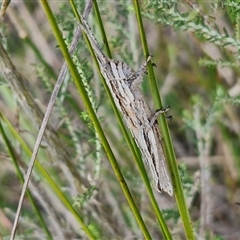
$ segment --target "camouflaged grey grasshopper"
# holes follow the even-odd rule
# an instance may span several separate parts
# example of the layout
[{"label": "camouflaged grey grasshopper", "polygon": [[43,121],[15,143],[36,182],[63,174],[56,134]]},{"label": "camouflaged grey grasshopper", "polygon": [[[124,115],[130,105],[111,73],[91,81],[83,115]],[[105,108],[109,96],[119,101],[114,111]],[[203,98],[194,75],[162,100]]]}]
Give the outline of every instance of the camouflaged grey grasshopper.
[{"label": "camouflaged grey grasshopper", "polygon": [[116,105],[122,114],[126,124],[130,131],[146,162],[149,166],[152,174],[156,189],[160,192],[163,190],[172,196],[173,190],[167,166],[162,144],[161,135],[158,129],[157,116],[160,113],[164,113],[170,109],[168,108],[159,110],[154,114],[152,114],[150,109],[145,100],[140,88],[140,84],[142,83],[143,77],[147,72],[147,65],[151,58],[150,55],[147,59],[136,72],[125,63],[120,61],[116,61],[109,58],[103,53],[97,41],[86,20],[81,16],[82,25],[80,24],[82,29],[87,36],[92,46],[97,58],[100,68],[102,74],[105,79],[109,89],[110,90]]}]

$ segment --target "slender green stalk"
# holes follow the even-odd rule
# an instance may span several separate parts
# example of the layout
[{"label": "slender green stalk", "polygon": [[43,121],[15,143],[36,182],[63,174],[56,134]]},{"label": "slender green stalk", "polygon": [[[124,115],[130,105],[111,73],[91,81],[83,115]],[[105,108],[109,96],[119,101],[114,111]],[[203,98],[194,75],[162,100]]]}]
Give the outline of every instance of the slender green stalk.
[{"label": "slender green stalk", "polygon": [[[176,159],[173,146],[166,119],[164,115],[160,115],[159,120],[159,124],[163,138],[164,139],[163,144],[167,160],[168,160],[169,169],[172,177],[172,181],[176,200],[181,217],[183,222],[186,235],[188,239],[195,239],[189,214],[186,204],[183,191],[180,177],[178,172]],[[148,72],[150,87],[153,96],[154,102],[156,109],[162,108],[162,104],[158,89],[158,87],[154,73],[153,66],[149,64],[148,67]],[[133,0],[135,10],[137,17],[142,44],[144,51],[145,57],[149,56],[149,52],[145,32],[143,26],[139,5],[138,0]],[[164,229],[166,232],[167,234],[167,229]]]},{"label": "slender green stalk", "polygon": [[[51,176],[36,158],[35,164],[36,168],[39,172],[43,179],[48,182],[48,183],[55,192],[59,198],[63,203],[68,210],[69,210],[79,223],[90,239],[95,239],[95,238],[84,223],[83,222],[78,212],[72,207],[72,203],[68,200],[66,196],[60,189],[54,181]],[[0,116],[6,124],[8,128],[12,134],[17,140],[20,144],[21,145],[21,149],[27,153],[27,155],[31,156],[32,155],[32,151],[30,149],[21,137],[8,120],[0,111]]]},{"label": "slender green stalk", "polygon": [[112,58],[111,50],[110,50],[108,42],[104,28],[103,23],[101,17],[100,11],[99,10],[98,5],[96,0],[92,0],[93,2],[94,9],[98,20],[99,25],[103,40],[105,44],[107,52],[108,57],[111,58]]},{"label": "slender green stalk", "polygon": [[[24,183],[24,178],[19,165],[18,156],[15,150],[12,146],[6,134],[2,125],[1,120],[0,121],[0,131],[6,146],[8,150],[13,162],[18,176],[22,183]],[[42,226],[46,234],[48,240],[53,239],[46,223],[37,204],[30,191],[28,189],[27,192],[26,191],[29,200]],[[2,115],[0,111],[0,119]]]},{"label": "slender green stalk", "polygon": [[[120,170],[114,155],[111,149],[103,131],[96,115],[93,109],[89,100],[83,84],[80,80],[77,70],[69,54],[66,46],[63,39],[60,31],[56,23],[53,15],[47,1],[43,0],[41,1],[49,21],[53,30],[53,32],[59,45],[63,55],[68,65],[69,69],[80,95],[81,95],[90,118],[99,136],[101,142],[110,162],[120,184],[122,188],[130,206],[139,225],[146,239],[152,239],[139,212],[135,203],[131,195],[127,185]],[[70,2],[74,5],[73,1]]]}]

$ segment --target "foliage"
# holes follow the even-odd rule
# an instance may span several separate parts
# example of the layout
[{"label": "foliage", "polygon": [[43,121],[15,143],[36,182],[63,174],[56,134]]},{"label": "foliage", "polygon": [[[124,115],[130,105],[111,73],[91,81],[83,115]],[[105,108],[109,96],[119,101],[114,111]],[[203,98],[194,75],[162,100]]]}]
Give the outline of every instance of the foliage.
[{"label": "foliage", "polygon": [[[136,239],[176,239],[224,239],[231,234],[234,239],[238,239],[239,214],[231,203],[238,202],[239,160],[239,97],[240,3],[234,0],[216,1],[172,1],[154,0],[141,2],[141,13],[137,1],[93,1],[94,9],[87,19],[104,52],[115,59],[122,60],[136,70],[149,52],[153,53],[154,67],[149,65],[148,74],[143,83],[143,91],[147,101],[153,110],[170,104],[173,121],[166,123],[164,116],[160,116],[159,122],[174,185],[175,194],[174,198],[155,192],[148,177],[149,168],[142,163],[139,152],[114,105],[99,71],[95,58],[90,56],[91,49],[82,38],[79,38],[73,52],[70,50],[78,25],[74,4],[82,13],[85,1],[51,2],[50,9],[54,14],[54,18],[40,6],[40,2],[33,3],[27,2],[10,3],[11,8],[6,11],[8,21],[1,25],[2,39],[7,51],[1,51],[0,121],[1,159],[2,164],[0,175],[1,186],[0,195],[2,212],[7,220],[1,222],[1,233],[4,239],[9,239],[11,227],[6,223],[14,218],[23,179],[43,116],[64,60],[69,64],[56,102],[38,154],[20,221],[16,239],[120,239],[132,237]],[[49,27],[55,24],[60,30],[60,40],[54,37],[58,31]],[[70,60],[66,56],[63,45],[71,52]],[[170,146],[174,146],[174,153]]]}]

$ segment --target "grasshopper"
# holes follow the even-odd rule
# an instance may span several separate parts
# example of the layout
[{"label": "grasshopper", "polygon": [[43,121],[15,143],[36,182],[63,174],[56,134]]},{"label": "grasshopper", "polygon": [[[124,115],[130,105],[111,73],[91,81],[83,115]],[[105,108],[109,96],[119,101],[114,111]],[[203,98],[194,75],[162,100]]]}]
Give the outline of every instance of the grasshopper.
[{"label": "grasshopper", "polygon": [[139,148],[144,159],[150,168],[156,188],[159,192],[165,191],[172,196],[173,192],[172,184],[170,179],[162,144],[162,138],[158,128],[157,115],[161,113],[165,113],[169,108],[159,110],[153,115],[143,96],[140,86],[143,80],[143,76],[147,73],[147,64],[152,59],[150,55],[145,62],[141,65],[137,71],[135,71],[125,63],[121,61],[117,61],[109,58],[104,54],[101,48],[89,26],[86,20],[81,16],[82,23],[80,24],[82,29],[88,38],[92,46],[98,61],[100,67],[101,73],[105,79],[108,87],[111,92],[115,103],[117,107],[122,114],[126,124],[130,131],[136,143]]}]

